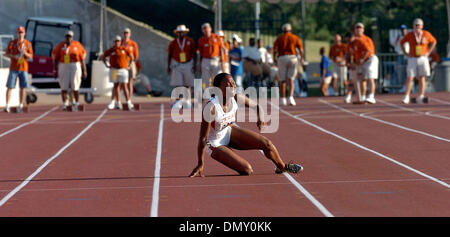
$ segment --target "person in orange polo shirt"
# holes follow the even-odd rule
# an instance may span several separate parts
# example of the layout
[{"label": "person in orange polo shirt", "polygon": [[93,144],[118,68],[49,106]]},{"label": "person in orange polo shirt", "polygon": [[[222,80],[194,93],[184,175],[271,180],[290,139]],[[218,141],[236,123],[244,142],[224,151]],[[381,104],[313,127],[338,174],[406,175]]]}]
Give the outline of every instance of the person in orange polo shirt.
[{"label": "person in orange polo shirt", "polygon": [[[364,34],[364,25],[361,23],[357,23],[355,26],[355,39],[354,44],[356,45],[355,62],[360,75],[359,74],[358,78],[361,82],[361,96],[360,101],[364,101],[372,104],[376,103],[375,97],[375,93],[376,87],[375,80],[378,79],[378,72],[379,62],[378,58],[375,54],[375,48],[372,39]],[[368,95],[366,97],[367,87],[367,81],[370,85],[370,90]]]},{"label": "person in orange polo shirt", "polygon": [[[133,53],[125,48],[121,43],[122,40],[120,36],[116,36],[114,39],[114,45],[109,49],[102,55],[101,59],[108,68],[110,68],[110,82],[114,83],[113,92],[113,98],[109,105],[108,104],[108,109],[121,109],[122,107],[120,100],[120,91],[122,88],[129,108],[131,111],[134,107],[131,101],[129,92],[128,88],[129,74],[128,74],[131,67],[131,64],[134,59]],[[109,59],[109,66],[106,60],[107,56]],[[128,60],[127,57],[131,59],[132,60]]]},{"label": "person in orange polo shirt", "polygon": [[277,59],[278,69],[278,77],[280,81],[281,99],[281,105],[287,105],[286,94],[286,84],[289,83],[289,101],[290,105],[296,105],[295,101],[293,97],[294,91],[294,84],[297,73],[298,60],[297,57],[297,48],[300,55],[300,62],[303,66],[304,56],[303,46],[299,37],[291,33],[292,28],[290,24],[287,23],[282,26],[283,33],[275,40],[273,50],[274,48],[274,59]]},{"label": "person in orange polo shirt", "polygon": [[343,43],[342,44],[342,39],[340,35],[336,34],[334,39],[334,43],[330,48],[329,53],[329,57],[332,61],[333,62],[332,71],[332,80],[333,88],[335,92],[335,95],[337,95],[339,91],[338,90],[338,84],[339,80],[346,88],[347,82],[347,70],[345,56],[347,49],[347,45]]},{"label": "person in orange polo shirt", "polygon": [[[170,85],[174,87],[179,87],[184,86],[187,90],[190,94],[190,89],[194,84],[194,74],[196,70],[196,48],[195,41],[191,38],[185,35],[190,31],[185,25],[178,25],[174,32],[178,37],[169,43],[168,50],[168,55],[167,70],[171,77]],[[188,109],[191,105],[190,99],[186,99],[179,103],[177,98],[175,104],[177,108],[181,108],[183,102]]]},{"label": "person in orange polo shirt", "polygon": [[81,79],[87,79],[87,74],[86,65],[84,61],[86,56],[86,52],[83,46],[80,42],[73,40],[74,32],[69,30],[65,34],[65,40],[59,43],[52,51],[52,56],[59,81],[63,106],[62,105],[63,110],[66,110],[69,103],[67,96],[67,90],[72,89],[75,101],[72,106],[73,110],[71,111],[78,111],[79,91],[81,83]]},{"label": "person in orange polo shirt", "polygon": [[10,112],[10,108],[9,106],[11,95],[11,90],[16,87],[17,77],[19,77],[20,95],[20,103],[19,107],[17,111],[21,112],[23,108],[23,104],[26,96],[26,91],[25,91],[28,86],[28,59],[32,59],[33,55],[33,51],[31,43],[25,39],[25,29],[23,26],[19,26],[16,31],[17,38],[9,42],[4,56],[11,58],[8,78],[6,86],[7,87],[6,98],[6,105],[4,111],[6,112]]},{"label": "person in orange polo shirt", "polygon": [[[423,29],[423,19],[418,18],[413,21],[413,26],[414,30],[408,33],[404,36],[400,42],[401,44],[402,50],[408,58],[407,69],[407,77],[405,85],[406,87],[405,95],[402,101],[402,103],[408,104],[410,101],[410,95],[412,86],[412,82],[415,77],[417,77],[419,81],[419,92],[418,103],[422,103],[425,96],[425,89],[426,77],[430,76],[430,67],[429,63],[428,58],[430,54],[434,49],[437,43],[435,37],[429,32]],[[407,54],[404,45],[407,41],[409,44],[409,54]]]},{"label": "person in orange polo shirt", "polygon": [[212,79],[221,71],[225,71],[224,56],[223,50],[224,46],[221,38],[217,35],[212,32],[211,26],[208,22],[202,25],[202,31],[203,35],[198,41],[198,50],[200,54],[201,73],[203,82],[203,89],[212,85]]},{"label": "person in orange polo shirt", "polygon": [[136,62],[139,58],[139,50],[138,45],[135,41],[131,40],[131,31],[129,28],[125,28],[123,34],[124,38],[122,40],[121,45],[127,49],[128,51],[132,52],[133,56],[134,59],[129,58],[127,59],[131,61],[129,73],[128,89],[129,91],[131,97],[134,93],[133,88],[133,83],[135,76],[136,78],[137,72]]}]

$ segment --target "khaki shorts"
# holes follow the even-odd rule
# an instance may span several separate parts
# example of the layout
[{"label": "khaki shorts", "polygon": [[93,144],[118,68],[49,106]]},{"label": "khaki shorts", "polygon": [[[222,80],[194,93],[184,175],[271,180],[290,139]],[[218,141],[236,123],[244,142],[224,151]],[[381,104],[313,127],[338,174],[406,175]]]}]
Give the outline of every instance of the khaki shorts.
[{"label": "khaki shorts", "polygon": [[430,76],[430,67],[428,59],[424,56],[420,56],[422,57],[410,57],[409,56],[406,70],[407,74],[407,77],[421,77],[426,76],[424,77]]},{"label": "khaki shorts", "polygon": [[294,55],[284,55],[279,57],[278,58],[278,73],[279,79],[280,81],[295,80],[297,74],[298,64],[298,60],[296,56]]},{"label": "khaki shorts", "polygon": [[219,58],[217,57],[215,58],[203,58],[201,64],[201,74],[202,82],[204,87],[208,87],[212,86],[212,82],[215,76],[221,72],[221,68]]},{"label": "khaki shorts", "polygon": [[258,76],[262,74],[263,73],[263,69],[261,65],[262,64],[256,64],[251,61],[247,60],[244,59],[243,64],[243,68],[245,73],[249,73],[254,76]]},{"label": "khaki shorts", "polygon": [[335,78],[339,78],[339,80],[347,81],[347,67],[343,65],[346,65],[344,64],[339,64],[333,63],[332,77]]},{"label": "khaki shorts", "polygon": [[110,82],[113,83],[128,83],[129,79],[129,70],[125,68],[110,68]]},{"label": "khaki shorts", "polygon": [[70,63],[66,64],[62,63],[59,63],[58,68],[58,79],[60,87],[63,90],[68,90],[69,88],[75,91],[79,91],[81,83],[82,71],[80,62],[75,62],[77,63]]},{"label": "khaki shorts", "polygon": [[332,80],[332,76],[327,76],[329,77],[325,77],[323,80],[323,83],[326,84],[330,84]]},{"label": "khaki shorts", "polygon": [[361,65],[362,69],[363,77],[362,79],[366,80],[367,79],[378,79],[379,63],[378,57],[376,55],[372,55],[365,63]]},{"label": "khaki shorts", "polygon": [[193,62],[192,60],[186,63],[181,63],[177,62],[174,60],[172,60],[171,65],[171,78],[170,85],[175,87],[182,86],[188,86],[192,87],[194,84],[194,75],[192,71],[193,66]]}]

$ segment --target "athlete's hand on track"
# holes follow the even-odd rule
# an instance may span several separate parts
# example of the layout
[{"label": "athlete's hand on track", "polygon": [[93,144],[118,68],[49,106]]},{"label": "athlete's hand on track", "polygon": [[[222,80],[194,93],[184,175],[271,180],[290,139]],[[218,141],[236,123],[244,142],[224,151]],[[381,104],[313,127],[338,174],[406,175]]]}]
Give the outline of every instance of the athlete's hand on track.
[{"label": "athlete's hand on track", "polygon": [[199,165],[195,168],[194,169],[189,176],[190,177],[194,177],[198,176],[200,177],[204,177],[203,172],[204,165],[203,167],[203,165]]}]

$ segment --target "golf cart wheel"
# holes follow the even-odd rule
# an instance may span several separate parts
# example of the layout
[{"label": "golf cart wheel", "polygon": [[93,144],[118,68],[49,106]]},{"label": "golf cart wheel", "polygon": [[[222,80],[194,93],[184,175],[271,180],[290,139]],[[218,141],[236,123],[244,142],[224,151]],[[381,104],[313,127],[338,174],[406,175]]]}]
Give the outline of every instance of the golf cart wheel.
[{"label": "golf cart wheel", "polygon": [[27,104],[34,103],[37,101],[37,97],[35,93],[30,93],[26,95],[26,100]]}]

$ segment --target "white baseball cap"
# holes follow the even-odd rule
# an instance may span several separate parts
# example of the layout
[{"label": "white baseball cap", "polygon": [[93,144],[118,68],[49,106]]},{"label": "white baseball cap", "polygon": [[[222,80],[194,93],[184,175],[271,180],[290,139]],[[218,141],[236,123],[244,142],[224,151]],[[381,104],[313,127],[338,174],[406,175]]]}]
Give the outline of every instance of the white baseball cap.
[{"label": "white baseball cap", "polygon": [[355,24],[355,28],[359,27],[364,28],[364,27],[363,23],[359,22]]},{"label": "white baseball cap", "polygon": [[413,25],[423,25],[424,23],[422,19],[418,18],[416,18],[415,20],[414,18]]},{"label": "white baseball cap", "polygon": [[121,41],[122,40],[121,36],[117,35],[116,35],[113,40],[114,41]]},{"label": "white baseball cap", "polygon": [[74,36],[74,32],[70,30],[68,30],[67,32],[66,30],[65,36],[69,35],[73,37]]},{"label": "white baseball cap", "polygon": [[131,33],[131,32],[130,28],[125,28],[123,32]]},{"label": "white baseball cap", "polygon": [[201,27],[202,29],[206,27],[210,27],[211,29],[211,25],[208,23],[204,23],[204,25],[203,23]]},{"label": "white baseball cap", "polygon": [[218,36],[223,37],[226,35],[224,33],[221,29],[217,34]]},{"label": "white baseball cap", "polygon": [[291,31],[292,29],[292,28],[291,24],[287,23],[286,23],[282,25],[282,30],[285,31]]}]

